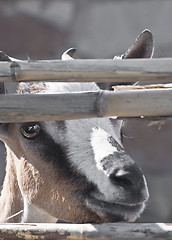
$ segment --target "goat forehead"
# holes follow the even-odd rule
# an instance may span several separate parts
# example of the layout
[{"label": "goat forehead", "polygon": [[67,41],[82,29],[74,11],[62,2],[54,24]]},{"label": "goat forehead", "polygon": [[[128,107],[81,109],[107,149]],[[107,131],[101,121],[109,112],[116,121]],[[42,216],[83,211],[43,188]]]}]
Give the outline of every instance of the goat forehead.
[{"label": "goat forehead", "polygon": [[96,119],[85,119],[65,121],[54,121],[44,122],[42,123],[42,127],[46,133],[47,134],[57,143],[61,143],[63,145],[69,145],[69,147],[72,151],[79,146],[88,150],[88,149],[93,147],[94,144],[95,148],[97,147],[95,146],[100,146],[104,145],[106,149],[106,152],[112,148],[114,149],[114,147],[110,141],[112,142],[112,138],[113,139],[120,145],[120,140],[118,136],[115,132],[113,128],[109,119],[108,118],[100,119],[94,118]]},{"label": "goat forehead", "polygon": [[120,139],[118,139],[118,135],[116,134],[112,125],[109,119],[110,118],[94,118],[90,119],[85,119],[75,120],[65,121],[66,126],[67,130],[67,134],[69,138],[70,139],[75,142],[76,141],[80,140],[81,142],[86,140],[86,144],[88,144],[88,140],[90,143],[90,134],[92,134],[94,128],[95,129],[102,129],[102,131],[98,131],[97,133],[99,133],[103,138],[103,130],[109,135],[113,135],[116,140],[120,142]]},{"label": "goat forehead", "polygon": [[98,86],[94,83],[93,82],[89,83],[59,83],[50,82],[46,83],[46,93],[50,93],[51,95],[51,93],[66,92],[76,92],[87,91],[85,92],[90,91],[98,91],[100,90]]},{"label": "goat forehead", "polygon": [[64,136],[65,135],[66,135],[65,140],[71,142],[75,142],[79,141],[80,142],[85,141],[87,145],[90,138],[90,133],[91,135],[93,131],[95,128],[95,133],[103,138],[113,135],[116,141],[120,143],[120,140],[114,129],[111,124],[110,120],[107,118],[99,119],[95,118],[93,119],[84,119],[76,120],[58,121],[54,121],[42,122],[41,125],[44,130],[48,135],[52,136],[53,139],[58,138],[59,138],[59,134]]},{"label": "goat forehead", "polygon": [[65,140],[65,126],[64,121],[47,121],[49,122],[44,122],[43,121],[42,126],[44,130],[56,143],[60,143],[63,144]]},{"label": "goat forehead", "polygon": [[100,89],[96,84],[92,82],[88,83],[74,83],[48,82],[37,82],[27,83],[21,82],[19,85],[18,89],[18,93],[33,93],[50,94],[64,92],[78,92],[85,91],[83,92],[92,91],[99,91]]}]

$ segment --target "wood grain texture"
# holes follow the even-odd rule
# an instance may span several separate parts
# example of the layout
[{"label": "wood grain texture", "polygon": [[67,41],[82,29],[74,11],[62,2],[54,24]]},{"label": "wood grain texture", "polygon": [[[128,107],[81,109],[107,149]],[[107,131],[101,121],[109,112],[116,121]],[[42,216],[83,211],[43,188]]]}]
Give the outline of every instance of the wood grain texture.
[{"label": "wood grain texture", "polygon": [[0,81],[65,81],[82,81],[89,82],[87,81],[106,82],[111,81],[118,82],[129,82],[146,81],[148,82],[153,81],[162,82],[167,81],[171,81],[172,75],[172,58],[167,58],[163,59],[137,59],[115,60],[86,60],[64,61],[59,60],[55,61],[23,61],[15,63],[15,62],[10,63],[8,62],[0,62]]},{"label": "wood grain texture", "polygon": [[165,89],[139,89],[133,90],[109,91],[85,92],[71,93],[49,94],[0,94],[0,122],[9,122],[44,121],[63,120],[98,117],[114,116],[123,117],[138,117],[143,116],[147,117],[172,116],[172,88]]},{"label": "wood grain texture", "polygon": [[70,239],[77,240],[123,240],[172,240],[172,224],[167,224],[159,223],[161,224],[153,223],[149,224],[149,223],[140,224],[136,223],[114,223],[94,225],[95,224],[36,224],[0,224],[0,240],[15,239],[21,239],[26,240],[32,239],[32,240],[36,239],[55,240],[59,239],[60,240]]}]

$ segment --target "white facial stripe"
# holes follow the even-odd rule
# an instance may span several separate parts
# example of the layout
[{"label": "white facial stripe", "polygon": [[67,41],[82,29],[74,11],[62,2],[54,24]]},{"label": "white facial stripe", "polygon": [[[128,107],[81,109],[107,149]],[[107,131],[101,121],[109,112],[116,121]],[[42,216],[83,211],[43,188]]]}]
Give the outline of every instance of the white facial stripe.
[{"label": "white facial stripe", "polygon": [[109,137],[111,137],[111,135],[107,133],[107,132],[100,128],[92,128],[91,141],[91,145],[93,149],[95,159],[97,167],[99,170],[103,170],[103,167],[101,161],[103,158],[107,157],[115,152],[117,152],[117,148],[116,147],[111,145],[111,144],[108,140]]}]

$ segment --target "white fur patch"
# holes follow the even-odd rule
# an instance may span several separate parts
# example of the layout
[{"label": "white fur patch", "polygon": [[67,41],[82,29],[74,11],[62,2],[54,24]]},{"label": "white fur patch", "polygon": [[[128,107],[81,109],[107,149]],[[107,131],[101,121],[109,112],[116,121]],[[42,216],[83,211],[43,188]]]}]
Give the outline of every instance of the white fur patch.
[{"label": "white fur patch", "polygon": [[69,92],[85,92],[94,91],[98,91],[100,90],[96,84],[92,82],[93,83],[72,83],[56,82],[47,82],[46,85],[47,88],[45,93],[48,94]]},{"label": "white fur patch", "polygon": [[107,133],[107,132],[100,128],[92,128],[91,141],[91,145],[93,149],[95,159],[97,167],[99,170],[103,170],[103,168],[101,160],[106,157],[107,157],[115,152],[117,152],[117,148],[111,144],[108,140],[109,137],[111,137],[111,135]]}]

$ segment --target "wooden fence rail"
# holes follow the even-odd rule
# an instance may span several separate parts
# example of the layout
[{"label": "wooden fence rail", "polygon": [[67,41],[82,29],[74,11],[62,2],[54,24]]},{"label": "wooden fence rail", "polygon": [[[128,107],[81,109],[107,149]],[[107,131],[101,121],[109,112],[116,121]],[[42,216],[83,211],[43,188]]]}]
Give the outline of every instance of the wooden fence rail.
[{"label": "wooden fence rail", "polygon": [[38,239],[51,240],[97,240],[172,240],[172,224],[154,223],[150,224],[146,223],[141,224],[135,223],[118,223],[100,224],[96,225],[92,224],[32,224],[0,224],[0,240],[32,240],[40,240]]},{"label": "wooden fence rail", "polygon": [[[149,89],[140,89],[124,90],[112,92],[106,92],[102,91],[98,92],[57,94],[41,95],[30,95],[0,95],[0,122],[42,121],[61,120],[84,118],[112,116],[125,117],[138,117],[142,116],[147,117],[155,117],[159,116],[168,117],[172,117],[172,88],[166,87],[161,88]],[[154,81],[158,82],[171,81],[172,77],[172,59],[134,59],[130,60],[93,60],[57,61],[40,61],[30,62],[26,61],[16,62],[0,62],[0,81],[13,81],[17,82],[22,81],[80,81],[94,81],[99,82],[103,81],[116,82]]]},{"label": "wooden fence rail", "polygon": [[0,122],[14,122],[37,121],[43,121],[62,120],[87,118],[111,116],[126,117],[138,117],[142,116],[147,117],[151,117],[162,116],[167,117],[172,116],[172,88],[168,88],[164,89],[150,89],[113,91],[84,92],[72,93],[48,94],[0,94]]},{"label": "wooden fence rail", "polygon": [[64,61],[59,60],[55,61],[35,61],[27,62],[29,61],[13,62],[0,62],[0,82],[11,81],[19,82],[20,81],[70,81],[83,81],[87,82],[91,81],[100,82],[125,82],[148,81],[171,81],[172,77],[172,58],[167,58],[163,59],[150,59],[106,60],[86,60]]}]

